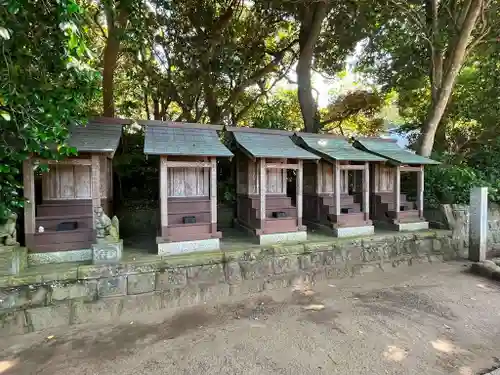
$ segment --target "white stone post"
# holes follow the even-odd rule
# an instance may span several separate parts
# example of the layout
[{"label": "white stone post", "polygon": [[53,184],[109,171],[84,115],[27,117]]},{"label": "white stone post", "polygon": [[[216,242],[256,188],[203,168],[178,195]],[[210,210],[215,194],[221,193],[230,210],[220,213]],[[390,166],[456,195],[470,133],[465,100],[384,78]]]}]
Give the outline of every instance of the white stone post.
[{"label": "white stone post", "polygon": [[469,260],[477,262],[486,260],[487,242],[488,214],[488,207],[487,200],[488,196],[486,187],[481,187],[479,188],[473,188],[470,193],[470,199],[469,206],[470,204],[469,227]]}]

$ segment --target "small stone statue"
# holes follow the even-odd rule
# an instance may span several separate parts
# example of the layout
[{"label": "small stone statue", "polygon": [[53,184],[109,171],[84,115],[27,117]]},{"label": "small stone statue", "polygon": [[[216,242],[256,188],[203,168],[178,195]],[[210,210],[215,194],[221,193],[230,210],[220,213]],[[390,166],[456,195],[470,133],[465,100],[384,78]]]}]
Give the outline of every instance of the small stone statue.
[{"label": "small stone statue", "polygon": [[108,236],[111,242],[118,242],[119,240],[119,221],[117,217],[116,216],[113,216],[112,220],[111,218],[111,225],[109,230],[109,234]]},{"label": "small stone statue", "polygon": [[7,219],[5,223],[0,226],[0,245],[10,246],[17,245],[16,236],[17,238],[16,222],[18,217],[16,213],[12,213]]},{"label": "small stone statue", "polygon": [[118,219],[115,215],[112,220],[106,215],[101,207],[97,207],[95,210],[96,216],[96,220],[95,224],[96,230],[96,236],[98,241],[111,242],[119,242],[119,223]]}]

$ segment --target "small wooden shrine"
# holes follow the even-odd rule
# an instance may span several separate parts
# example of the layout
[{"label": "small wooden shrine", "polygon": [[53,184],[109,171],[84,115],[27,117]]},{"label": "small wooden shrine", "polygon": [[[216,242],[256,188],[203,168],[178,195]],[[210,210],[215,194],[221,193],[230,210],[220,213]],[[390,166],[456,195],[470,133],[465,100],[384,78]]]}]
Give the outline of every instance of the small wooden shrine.
[{"label": "small wooden shrine", "polygon": [[374,228],[369,216],[370,199],[369,194],[369,164],[384,162],[385,158],[354,148],[350,142],[344,137],[321,134],[301,133],[295,133],[294,142],[322,158],[318,163],[308,161],[304,162],[303,209],[304,220],[307,224],[332,230],[336,237],[367,235],[374,233]]},{"label": "small wooden shrine", "polygon": [[[237,181],[237,224],[258,238],[260,244],[266,244],[290,241],[303,241],[307,239],[306,227],[302,223],[302,190],[303,160],[310,160],[317,161],[319,157],[295,145],[291,138],[292,133],[284,131],[233,127],[226,127],[231,145],[236,155]],[[292,170],[296,172],[296,190],[294,198],[287,194],[287,170]]]},{"label": "small wooden shrine", "polygon": [[[372,197],[371,216],[375,224],[385,228],[403,231],[427,229],[428,225],[423,215],[424,203],[424,165],[440,163],[428,158],[417,155],[398,146],[396,140],[379,138],[358,138],[353,144],[356,148],[386,158],[388,163],[372,165],[372,178],[370,184],[370,189]],[[417,192],[415,201],[409,201],[406,194],[401,193],[401,172],[413,172],[417,174]]]},{"label": "small wooden shrine", "polygon": [[144,152],[148,155],[160,155],[160,210],[161,214],[159,234],[157,238],[158,254],[167,255],[198,251],[219,250],[221,233],[217,231],[217,157],[232,157],[233,155],[220,141],[217,131],[223,126],[155,121],[141,121],[140,124],[145,125],[145,141]]},{"label": "small wooden shrine", "polygon": [[[28,249],[30,261],[38,263],[88,260],[92,259],[91,245],[95,242],[96,236],[94,215],[98,207],[102,207],[105,213],[110,216],[113,196],[112,180],[112,159],[119,143],[122,132],[122,126],[132,121],[112,118],[96,118],[84,126],[76,126],[69,132],[68,145],[77,149],[79,155],[58,161],[52,160],[43,160],[34,155],[23,163],[25,205],[24,212],[25,241]],[[35,183],[36,170],[39,164],[48,164],[49,171],[41,175],[41,186]],[[35,194],[35,186],[40,186],[41,194]],[[37,202],[35,196],[41,196],[41,201]]]}]

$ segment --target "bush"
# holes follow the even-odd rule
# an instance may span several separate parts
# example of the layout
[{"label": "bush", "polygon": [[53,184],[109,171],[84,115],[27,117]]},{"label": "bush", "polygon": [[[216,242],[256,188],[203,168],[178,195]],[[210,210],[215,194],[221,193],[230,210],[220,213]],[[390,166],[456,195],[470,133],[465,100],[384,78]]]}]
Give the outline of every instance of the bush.
[{"label": "bush", "polygon": [[488,192],[489,200],[496,203],[500,203],[500,181],[497,177],[497,173],[489,169],[480,169],[465,165],[449,165],[444,164],[436,166],[430,166],[425,169],[425,195],[426,205],[430,207],[435,207],[440,204],[468,204],[469,200],[470,190],[475,187],[488,187]]}]

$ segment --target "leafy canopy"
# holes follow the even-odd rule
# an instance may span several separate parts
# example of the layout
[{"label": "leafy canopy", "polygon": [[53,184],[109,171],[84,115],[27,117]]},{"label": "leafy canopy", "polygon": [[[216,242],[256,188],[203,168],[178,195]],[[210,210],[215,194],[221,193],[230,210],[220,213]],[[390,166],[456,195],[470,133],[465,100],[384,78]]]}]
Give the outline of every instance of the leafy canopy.
[{"label": "leafy canopy", "polygon": [[21,187],[21,163],[32,153],[44,158],[54,158],[76,152],[64,145],[68,127],[73,122],[84,118],[87,101],[98,93],[99,75],[86,64],[91,58],[84,42],[84,36],[86,29],[82,24],[82,13],[78,3],[72,0],[47,1],[27,0],[2,0],[0,4],[0,48],[4,61],[0,66],[0,158],[0,218],[4,218],[12,211],[23,205],[23,198],[18,194]]}]

